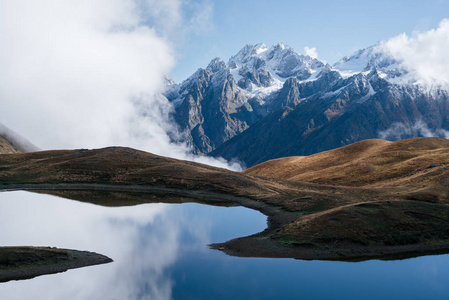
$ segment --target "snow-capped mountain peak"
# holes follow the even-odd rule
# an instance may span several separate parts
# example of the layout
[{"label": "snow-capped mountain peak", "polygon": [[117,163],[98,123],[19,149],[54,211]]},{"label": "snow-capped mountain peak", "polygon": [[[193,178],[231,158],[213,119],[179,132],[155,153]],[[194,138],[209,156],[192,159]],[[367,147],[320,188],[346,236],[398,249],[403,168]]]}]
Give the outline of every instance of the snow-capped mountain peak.
[{"label": "snow-capped mountain peak", "polygon": [[244,64],[248,62],[255,57],[259,56],[259,55],[264,52],[269,48],[263,43],[259,43],[261,44],[252,45],[248,44],[244,47],[235,55],[231,57],[229,61],[233,61],[238,64]]},{"label": "snow-capped mountain peak", "polygon": [[344,57],[332,66],[345,78],[361,73],[368,74],[374,70],[377,72],[380,77],[385,79],[394,84],[405,84],[410,83],[411,78],[407,76],[408,72],[401,66],[401,62],[396,59],[382,47],[382,42],[375,45],[361,50],[359,50],[349,57]]},{"label": "snow-capped mountain peak", "polygon": [[167,79],[166,96],[174,106],[174,117],[182,134],[176,139],[191,146],[199,153],[210,153],[231,159],[236,155],[250,166],[262,159],[271,159],[281,155],[298,155],[309,154],[340,146],[362,139],[379,137],[398,130],[400,136],[409,137],[416,136],[416,126],[422,122],[437,132],[448,132],[447,110],[449,89],[442,89],[437,86],[433,89],[426,88],[416,79],[418,74],[381,42],[377,45],[360,50],[330,66],[309,55],[297,53],[294,49],[281,43],[268,47],[264,44],[246,45],[226,63],[220,58],[213,59],[206,68],[202,68],[178,85]]},{"label": "snow-capped mountain peak", "polygon": [[228,68],[228,66],[222,59],[217,57],[212,60],[207,67],[207,69],[209,69],[214,73]]},{"label": "snow-capped mountain peak", "polygon": [[211,79],[216,84],[224,80],[232,80],[236,83],[236,87],[246,99],[256,99],[262,106],[266,97],[280,90],[288,79],[293,78],[300,82],[313,80],[317,79],[320,73],[330,67],[319,60],[306,55],[299,54],[291,47],[282,43],[279,43],[269,47],[263,43],[253,45],[246,45],[235,55],[231,57],[227,63],[220,58],[213,58],[204,70],[201,68],[180,84],[176,85],[171,82],[167,84],[167,88],[165,94],[176,106],[180,105],[190,89],[200,82]]},{"label": "snow-capped mountain peak", "polygon": [[285,80],[291,77],[296,77],[300,81],[306,80],[310,78],[312,74],[321,71],[325,64],[317,59],[311,57],[307,55],[303,55],[296,52],[290,47],[281,43],[271,47],[267,52],[266,50],[265,59],[269,67],[270,71],[274,72],[276,75]]},{"label": "snow-capped mountain peak", "polygon": [[232,73],[241,88],[248,90],[254,90],[255,87],[273,87],[273,85],[279,86],[279,83],[283,83],[289,78],[293,77],[300,81],[311,79],[322,70],[325,64],[317,59],[311,57],[307,55],[303,55],[296,52],[289,46],[282,43],[279,43],[268,48],[265,44],[247,45],[243,48],[235,55],[230,58],[228,65],[233,70]]}]

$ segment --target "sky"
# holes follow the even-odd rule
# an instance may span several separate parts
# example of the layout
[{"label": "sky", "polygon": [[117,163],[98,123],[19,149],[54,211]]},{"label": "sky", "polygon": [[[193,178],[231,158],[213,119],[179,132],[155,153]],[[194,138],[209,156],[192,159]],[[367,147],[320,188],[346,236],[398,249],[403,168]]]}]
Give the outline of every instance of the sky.
[{"label": "sky", "polygon": [[258,0],[202,1],[190,1],[209,6],[210,17],[204,18],[205,30],[191,35],[180,44],[175,51],[176,64],[170,75],[177,82],[184,80],[200,67],[205,67],[212,58],[219,57],[226,61],[247,44],[265,43],[269,46],[281,42],[292,47],[298,52],[305,54],[304,47],[316,48],[318,58],[332,64],[345,56],[349,56],[355,51],[375,44],[380,41],[387,40],[403,33],[412,36],[419,32],[424,32],[437,27],[444,18],[449,18],[449,0],[378,0],[374,1],[336,0],[295,1],[283,0],[274,1]]},{"label": "sky", "polygon": [[388,51],[407,62],[406,67],[429,80],[435,80],[435,74],[449,82],[449,20],[449,0],[406,1],[402,0],[355,1],[343,0],[286,1],[248,0],[163,0],[0,0],[0,123],[29,140],[41,149],[96,148],[110,146],[127,146],[166,156],[200,162],[239,170],[238,164],[194,155],[188,145],[171,143],[170,135],[181,134],[171,118],[172,105],[160,95],[164,88],[165,75],[169,75],[177,82],[184,80],[200,67],[206,67],[210,60],[216,57],[226,60],[247,44],[265,43],[269,45],[283,42],[301,53],[307,51],[330,64],[357,50],[385,40]]}]

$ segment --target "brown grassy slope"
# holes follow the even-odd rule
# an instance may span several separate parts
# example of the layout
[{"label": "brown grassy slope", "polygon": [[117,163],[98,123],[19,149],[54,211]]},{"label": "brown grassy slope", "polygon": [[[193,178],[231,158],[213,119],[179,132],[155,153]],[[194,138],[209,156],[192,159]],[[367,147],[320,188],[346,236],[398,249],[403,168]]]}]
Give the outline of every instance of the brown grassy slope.
[{"label": "brown grassy slope", "polygon": [[[271,217],[272,230],[264,234],[263,239],[244,239],[224,246],[229,253],[240,255],[251,250],[254,255],[305,258],[326,258],[330,259],[368,256],[407,251],[416,251],[449,249],[449,210],[447,181],[449,174],[448,164],[448,140],[435,138],[421,138],[391,143],[378,140],[366,141],[307,157],[288,158],[267,162],[241,173],[189,162],[157,156],[152,154],[127,148],[113,147],[95,150],[50,151],[20,154],[0,155],[0,188],[20,188],[32,184],[50,184],[50,188],[70,189],[73,184],[81,185],[83,189],[94,189],[99,185],[122,188],[132,191],[150,187],[189,191],[185,196],[208,201],[211,196],[225,203],[236,203],[262,211]],[[275,241],[274,250],[262,253],[254,248],[264,241]],[[292,248],[278,248],[278,243],[286,245],[296,245]]]},{"label": "brown grassy slope", "polygon": [[366,140],[344,147],[305,157],[289,157],[268,161],[244,171],[244,174],[276,178],[298,182],[311,182],[321,184],[340,186],[367,187],[405,187],[419,191],[433,189],[446,194],[449,180],[449,140],[441,138],[417,138],[393,142],[381,140]]},{"label": "brown grassy slope", "polygon": [[94,185],[109,185],[168,188],[191,192],[186,197],[193,197],[197,192],[221,194],[225,199],[228,195],[248,198],[279,207],[287,211],[311,212],[351,203],[357,203],[361,201],[373,201],[385,195],[376,191],[368,191],[364,189],[351,188],[349,192],[344,188],[255,177],[232,171],[191,162],[167,158],[128,148],[112,147],[103,149],[89,150],[64,150],[5,155],[0,156],[0,184],[4,188],[34,184],[82,184],[89,185],[86,189],[96,188]]},{"label": "brown grassy slope", "polygon": [[382,201],[343,206],[300,218],[285,226],[277,232],[276,236],[281,239],[286,239],[290,244],[325,245],[337,248],[344,248],[351,244],[353,250],[365,246],[401,246],[406,245],[410,246],[438,244],[442,242],[448,243],[449,237],[449,206],[418,201]]},{"label": "brown grassy slope", "polygon": [[[310,182],[328,185],[365,188],[367,192],[380,191],[385,197],[380,197],[380,201],[371,201],[363,204],[365,198],[360,198],[360,202],[327,209],[298,218],[278,231],[275,237],[290,244],[312,247],[336,249],[350,256],[365,251],[366,247],[377,248],[392,253],[406,250],[417,251],[434,248],[445,248],[449,240],[449,141],[441,138],[416,138],[394,142],[379,140],[366,140],[341,148],[320,153],[306,157],[287,157],[266,162],[244,171],[245,174],[276,178],[298,182]],[[358,190],[354,190],[354,195],[359,195]]]},{"label": "brown grassy slope", "polygon": [[0,154],[6,154],[17,153],[21,153],[22,151],[16,146],[12,144],[9,140],[4,137],[0,135]]},{"label": "brown grassy slope", "polygon": [[104,184],[111,185],[157,187],[196,191],[202,191],[262,199],[270,199],[270,201],[284,201],[288,204],[288,199],[298,197],[303,193],[297,188],[297,184],[275,180],[260,179],[223,169],[196,163],[163,157],[128,148],[115,147],[92,150],[64,150],[5,155],[0,156],[0,184],[5,186],[17,184]]}]

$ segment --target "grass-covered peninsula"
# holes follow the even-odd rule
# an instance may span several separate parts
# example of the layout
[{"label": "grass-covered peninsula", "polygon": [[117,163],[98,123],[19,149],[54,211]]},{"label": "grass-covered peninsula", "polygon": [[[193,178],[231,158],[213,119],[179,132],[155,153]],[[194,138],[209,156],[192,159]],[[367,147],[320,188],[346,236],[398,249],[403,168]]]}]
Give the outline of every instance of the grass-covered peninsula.
[{"label": "grass-covered peninsula", "polygon": [[12,280],[29,279],[40,275],[64,272],[70,269],[78,268],[112,262],[111,258],[92,252],[44,247],[22,247],[0,247],[0,282],[4,282]]},{"label": "grass-covered peninsula", "polygon": [[242,172],[235,172],[196,163],[167,158],[128,148],[114,147],[92,150],[69,150],[0,155],[0,187],[4,190],[33,190],[97,204],[111,206],[133,205],[150,202],[187,202],[192,201],[216,205],[240,205],[258,210],[268,216],[268,227],[264,232],[211,246],[229,254],[241,256],[288,257],[306,259],[361,260],[361,259],[403,257],[449,251],[449,201],[448,192],[449,170],[449,140],[437,138],[419,138],[394,142],[369,140],[306,157],[289,157],[266,162]]}]

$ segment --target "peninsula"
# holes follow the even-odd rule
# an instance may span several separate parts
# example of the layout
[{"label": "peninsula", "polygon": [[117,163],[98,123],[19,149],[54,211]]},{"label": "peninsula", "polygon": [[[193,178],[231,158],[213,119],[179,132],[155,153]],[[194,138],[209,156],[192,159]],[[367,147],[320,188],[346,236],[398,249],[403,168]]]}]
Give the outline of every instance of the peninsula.
[{"label": "peninsula", "polygon": [[115,147],[90,150],[85,149],[49,151],[0,155],[0,190],[30,190],[108,206],[121,206],[152,202],[197,202],[215,205],[239,205],[258,210],[268,216],[268,228],[261,233],[210,246],[231,255],[262,257],[287,257],[300,259],[361,260],[376,258],[386,259],[449,252],[449,141],[441,138],[417,138],[395,142],[376,140],[366,140],[344,147],[305,157],[290,157],[267,161],[240,173],[196,163],[163,157],[129,148]]}]

